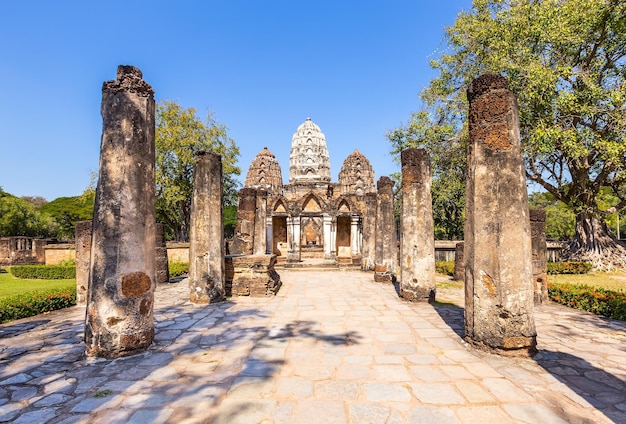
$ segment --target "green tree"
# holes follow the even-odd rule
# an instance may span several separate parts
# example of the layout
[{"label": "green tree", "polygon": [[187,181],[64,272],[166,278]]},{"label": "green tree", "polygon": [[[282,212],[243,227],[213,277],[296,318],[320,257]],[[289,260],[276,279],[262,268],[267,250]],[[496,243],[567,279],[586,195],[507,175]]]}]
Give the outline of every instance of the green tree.
[{"label": "green tree", "polygon": [[161,101],[157,104],[156,117],[156,188],[157,200],[156,204],[157,220],[164,223],[167,237],[180,241],[188,241],[193,187],[193,173],[195,161],[195,152],[203,150],[216,152],[222,156],[224,187],[224,205],[235,205],[237,201],[237,182],[234,177],[240,174],[240,168],[236,166],[239,150],[233,139],[228,136],[226,125],[217,123],[210,112],[205,122],[197,118],[195,108],[184,109],[176,103],[169,101]]},{"label": "green tree", "polygon": [[41,213],[30,203],[22,199],[5,192],[0,187],[0,236],[17,236],[40,237],[50,237],[55,231],[55,222],[49,217]]},{"label": "green tree", "polygon": [[81,196],[61,197],[56,199],[41,206],[38,210],[43,214],[49,216],[57,223],[57,230],[55,236],[62,240],[73,240],[75,236],[75,222],[93,219],[95,192],[90,186]]},{"label": "green tree", "polygon": [[[439,74],[421,94],[426,132],[443,134],[439,141],[443,147],[452,150],[457,139],[462,146],[467,138],[466,118],[467,110],[466,89],[473,79],[484,73],[497,73],[506,77],[519,102],[521,132],[528,178],[571,208],[576,217],[575,236],[566,253],[569,258],[591,261],[597,269],[609,269],[615,266],[626,266],[626,250],[608,231],[602,218],[626,207],[626,84],[626,2],[619,0],[474,0],[472,10],[460,14],[453,26],[446,29],[447,48],[441,57],[430,64]],[[604,210],[598,205],[601,187],[608,187],[619,201],[609,209]],[[429,143],[429,139],[418,139],[420,143]],[[401,130],[410,130],[411,124]]]},{"label": "green tree", "polygon": [[547,192],[534,192],[529,197],[530,208],[540,208],[546,210],[546,235],[548,239],[565,241],[573,238],[575,234],[575,224],[576,218],[574,212],[564,203],[555,199],[554,196]]}]

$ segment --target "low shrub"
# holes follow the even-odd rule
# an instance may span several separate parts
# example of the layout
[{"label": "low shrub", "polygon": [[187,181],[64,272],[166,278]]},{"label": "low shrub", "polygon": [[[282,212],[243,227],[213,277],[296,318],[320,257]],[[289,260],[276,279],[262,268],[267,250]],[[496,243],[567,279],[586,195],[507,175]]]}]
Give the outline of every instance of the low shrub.
[{"label": "low shrub", "polygon": [[12,266],[10,269],[11,274],[16,278],[25,279],[42,279],[46,280],[57,279],[71,279],[76,278],[76,266],[48,265],[23,265],[21,266]]},{"label": "low shrub", "polygon": [[76,288],[71,289],[55,289],[31,292],[19,295],[14,295],[0,299],[0,323],[3,323],[14,320],[33,316],[42,313],[65,308],[76,304]]},{"label": "low shrub", "polygon": [[183,262],[169,262],[169,274],[170,278],[173,278],[188,274],[189,268],[189,263]]},{"label": "low shrub", "polygon": [[437,261],[436,264],[436,272],[439,273],[451,276],[454,276],[454,270],[455,262],[453,261]]},{"label": "low shrub", "polygon": [[559,274],[585,274],[592,270],[592,263],[582,262],[547,262],[547,273],[552,275]]},{"label": "low shrub", "polygon": [[622,291],[614,291],[601,288],[582,285],[575,285],[562,283],[556,284],[548,283],[548,292],[551,300],[561,304],[610,318],[626,321],[626,292]]}]

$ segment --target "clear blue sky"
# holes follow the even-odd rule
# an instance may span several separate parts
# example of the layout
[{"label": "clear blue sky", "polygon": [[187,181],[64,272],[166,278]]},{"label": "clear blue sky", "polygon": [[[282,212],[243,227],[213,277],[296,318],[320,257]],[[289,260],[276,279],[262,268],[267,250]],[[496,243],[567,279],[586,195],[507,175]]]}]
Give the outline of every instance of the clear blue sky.
[{"label": "clear blue sky", "polygon": [[97,171],[101,130],[100,102],[102,81],[114,79],[119,63],[140,67],[145,80],[154,87],[156,100],[173,100],[185,107],[194,107],[202,119],[210,109],[225,126],[242,151],[239,161],[243,180],[252,159],[266,145],[279,159],[285,180],[288,175],[289,153],[293,132],[309,116],[325,133],[331,160],[331,176],[335,182],[343,161],[356,147],[371,160],[377,178],[399,170],[391,158],[385,132],[402,124],[419,106],[418,94],[434,75],[428,63],[442,52],[444,27],[453,24],[458,13],[471,8],[471,0],[285,1],[226,0],[222,1],[22,1],[4,1],[0,18],[0,187],[17,196],[42,196],[48,199],[81,194],[90,182],[90,172]]}]

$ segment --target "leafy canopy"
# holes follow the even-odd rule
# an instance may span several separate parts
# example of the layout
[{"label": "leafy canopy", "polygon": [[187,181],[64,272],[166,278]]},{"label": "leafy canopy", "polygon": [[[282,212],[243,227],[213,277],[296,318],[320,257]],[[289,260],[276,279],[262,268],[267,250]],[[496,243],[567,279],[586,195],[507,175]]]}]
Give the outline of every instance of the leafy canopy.
[{"label": "leafy canopy", "polygon": [[191,108],[185,109],[175,102],[161,101],[157,104],[156,117],[156,170],[157,220],[164,223],[168,237],[181,241],[188,241],[188,236],[193,188],[193,173],[195,161],[195,152],[202,150],[212,151],[222,156],[224,187],[224,200],[226,205],[235,205],[237,198],[237,182],[234,177],[240,174],[240,168],[236,165],[239,154],[239,150],[233,139],[228,136],[226,126],[218,123],[210,112],[204,122],[197,118],[195,109]]}]

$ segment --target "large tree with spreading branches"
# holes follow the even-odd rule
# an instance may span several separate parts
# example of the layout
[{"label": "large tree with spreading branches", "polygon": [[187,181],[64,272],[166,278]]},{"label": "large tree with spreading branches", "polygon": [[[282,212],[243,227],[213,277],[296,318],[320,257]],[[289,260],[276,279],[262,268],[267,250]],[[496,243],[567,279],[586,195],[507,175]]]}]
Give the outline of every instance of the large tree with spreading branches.
[{"label": "large tree with spreading branches", "polygon": [[[474,0],[471,11],[459,13],[455,24],[446,29],[444,53],[430,64],[439,73],[421,93],[423,109],[412,116],[407,125],[388,134],[396,153],[406,147],[427,147],[432,152],[436,178],[458,179],[458,160],[448,171],[446,158],[454,154],[464,157],[467,140],[467,110],[466,89],[473,79],[484,73],[497,73],[506,77],[519,102],[521,132],[528,179],[571,208],[576,217],[575,236],[566,253],[567,258],[592,262],[597,270],[626,266],[626,249],[608,230],[603,218],[626,207],[626,5],[623,0]],[[600,193],[607,190],[618,200],[614,206],[603,210]]]}]

